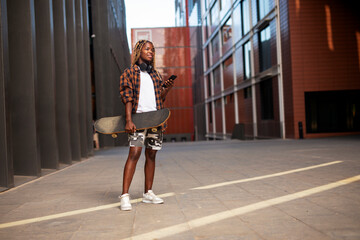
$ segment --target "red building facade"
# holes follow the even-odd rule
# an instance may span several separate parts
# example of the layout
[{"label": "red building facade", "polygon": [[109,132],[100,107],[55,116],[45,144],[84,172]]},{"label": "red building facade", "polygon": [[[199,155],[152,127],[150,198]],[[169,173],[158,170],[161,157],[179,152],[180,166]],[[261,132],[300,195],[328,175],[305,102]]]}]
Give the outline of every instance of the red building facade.
[{"label": "red building facade", "polygon": [[[240,129],[241,139],[268,138],[311,138],[360,133],[360,23],[358,16],[359,3],[354,1],[310,0],[199,0],[191,1],[177,0],[176,16],[181,20],[183,11],[188,13],[191,42],[197,42],[198,50],[192,58],[202,57],[202,74],[195,74],[194,85],[194,99],[196,134],[203,134],[205,139],[228,139],[233,137],[234,129]],[[197,38],[194,30],[201,33],[201,39]],[[206,125],[202,132],[197,130]],[[202,139],[200,135],[195,139]]]},{"label": "red building facade", "polygon": [[358,16],[359,3],[323,0],[319,1],[303,1],[295,0],[287,2],[288,8],[282,6],[281,11],[289,11],[282,14],[282,20],[287,27],[283,29],[283,44],[286,48],[283,53],[284,57],[283,70],[286,77],[284,83],[284,97],[289,102],[285,102],[286,115],[287,137],[299,138],[298,122],[304,123],[304,137],[320,137],[355,133],[360,131],[360,22]]}]

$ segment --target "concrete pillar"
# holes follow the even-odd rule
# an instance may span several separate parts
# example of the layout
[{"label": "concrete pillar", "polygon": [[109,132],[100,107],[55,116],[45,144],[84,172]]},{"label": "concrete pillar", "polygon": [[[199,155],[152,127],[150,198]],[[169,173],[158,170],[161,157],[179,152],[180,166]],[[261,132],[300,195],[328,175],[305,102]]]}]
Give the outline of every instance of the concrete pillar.
[{"label": "concrete pillar", "polygon": [[14,186],[12,154],[11,155],[11,150],[10,121],[11,121],[9,111],[9,97],[8,93],[9,81],[9,64],[8,43],[7,8],[7,0],[1,0],[0,3],[0,67],[0,187],[10,188]]},{"label": "concrete pillar", "polygon": [[56,107],[56,122],[57,136],[59,155],[59,160],[61,163],[72,164],[72,159],[71,153],[70,124],[69,113],[70,109],[69,104],[69,80],[68,65],[67,42],[66,19],[66,15],[65,0],[54,0],[53,4],[54,38],[55,71]]},{"label": "concrete pillar", "polygon": [[79,110],[79,119],[81,123],[79,127],[80,133],[81,153],[81,157],[86,158],[87,156],[87,134],[86,113],[86,109],[85,90],[86,92],[85,85],[85,76],[84,53],[84,47],[83,24],[83,11],[82,0],[75,0],[75,11],[76,31],[75,29],[76,35],[77,62],[78,74],[78,88]]},{"label": "concrete pillar", "polygon": [[36,90],[36,102],[37,126],[37,132],[40,146],[41,166],[43,168],[59,169],[59,160],[56,127],[55,94],[55,71],[54,48],[54,42],[52,0],[34,0],[35,6],[36,38],[37,75]]},{"label": "concrete pillar", "polygon": [[[109,27],[102,27],[105,26],[109,26],[108,19],[108,1],[100,0],[91,0],[92,8],[92,30],[96,37],[93,40],[94,57],[94,61],[93,66],[94,66],[95,82],[96,108],[96,118],[99,118],[109,116],[113,116],[113,109],[114,107],[112,101],[112,82],[110,85],[109,82],[112,78],[110,62],[109,33]],[[101,146],[114,146],[115,144],[114,140],[111,137],[100,134],[99,137]],[[120,81],[120,75],[119,78]]]},{"label": "concrete pillar", "polygon": [[69,103],[70,109],[69,113],[70,119],[70,138],[72,153],[72,161],[81,161],[81,152],[80,129],[80,120],[79,103],[79,99],[78,92],[79,94],[78,74],[77,53],[76,36],[75,13],[75,0],[66,0],[66,17],[67,39],[68,66],[69,82]]},{"label": "concrete pillar", "polygon": [[35,82],[37,78],[36,67],[36,50],[35,27],[35,23],[34,0],[12,0],[7,2],[8,10],[8,28],[10,75],[10,82],[9,87],[11,106],[10,110],[11,118],[12,149],[15,174],[26,175],[33,175],[40,176],[41,172],[41,164],[38,146],[36,119],[35,94]]},{"label": "concrete pillar", "polygon": [[84,77],[85,81],[85,99],[87,108],[86,109],[87,139],[87,143],[88,155],[93,155],[93,147],[94,149],[93,140],[93,119],[92,96],[91,76],[90,59],[90,47],[89,24],[89,9],[87,0],[82,0],[83,8],[83,27],[84,49],[84,59],[85,73]]}]

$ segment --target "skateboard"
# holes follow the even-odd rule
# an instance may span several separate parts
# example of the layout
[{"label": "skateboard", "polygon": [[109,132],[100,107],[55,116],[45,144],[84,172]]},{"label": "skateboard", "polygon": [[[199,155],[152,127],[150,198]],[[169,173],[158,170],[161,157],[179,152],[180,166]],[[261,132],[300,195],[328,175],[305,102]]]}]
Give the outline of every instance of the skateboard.
[{"label": "skateboard", "polygon": [[[169,109],[165,108],[160,110],[148,112],[140,113],[132,113],[132,120],[136,127],[136,130],[142,130],[150,128],[155,128],[163,124],[169,118],[171,113]],[[125,115],[119,115],[121,116],[107,117],[101,118],[94,123],[94,127],[97,132],[104,134],[111,134],[113,138],[116,138],[118,133],[125,133],[125,127],[126,123],[125,119]]]}]

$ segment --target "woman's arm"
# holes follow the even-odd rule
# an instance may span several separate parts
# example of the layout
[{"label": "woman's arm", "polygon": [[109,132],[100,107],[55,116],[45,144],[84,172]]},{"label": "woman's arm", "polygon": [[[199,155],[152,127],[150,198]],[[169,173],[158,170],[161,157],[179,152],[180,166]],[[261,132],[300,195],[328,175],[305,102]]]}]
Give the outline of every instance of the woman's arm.
[{"label": "woman's arm", "polygon": [[134,123],[132,121],[132,112],[133,102],[134,100],[133,95],[132,84],[130,78],[131,74],[131,70],[130,69],[126,69],[120,78],[120,94],[122,101],[125,105],[125,116],[126,120],[125,131],[128,133],[132,133],[136,131],[136,127]]},{"label": "woman's arm", "polygon": [[130,78],[131,74],[131,70],[129,69],[125,69],[124,73],[121,75],[120,80],[120,86],[119,91],[120,89],[120,94],[122,102],[126,105],[127,102],[132,102],[134,101],[133,94],[132,83]]},{"label": "woman's arm", "polygon": [[174,79],[170,79],[166,80],[162,88],[161,95],[161,99],[164,101],[168,93],[172,88],[174,84]]},{"label": "woman's arm", "polygon": [[128,133],[134,133],[136,131],[136,127],[134,123],[132,121],[132,102],[128,102],[125,104],[125,108],[126,120],[125,131]]}]

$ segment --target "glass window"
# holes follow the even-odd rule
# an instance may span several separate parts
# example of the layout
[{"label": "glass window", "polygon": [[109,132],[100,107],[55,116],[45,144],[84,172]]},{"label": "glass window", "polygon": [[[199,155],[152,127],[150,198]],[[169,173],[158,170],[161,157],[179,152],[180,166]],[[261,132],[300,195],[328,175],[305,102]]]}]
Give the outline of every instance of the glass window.
[{"label": "glass window", "polygon": [[222,98],[220,98],[215,101],[215,116],[216,132],[218,133],[222,133],[223,130],[222,125]]},{"label": "glass window", "polygon": [[241,4],[242,10],[242,23],[243,35],[247,34],[249,32],[250,28],[250,23],[249,6],[249,0],[243,0]]},{"label": "glass window", "polygon": [[212,94],[211,88],[212,90],[211,83],[210,73],[207,77],[207,84],[208,96],[209,98]]},{"label": "glass window", "polygon": [[228,57],[223,63],[223,65],[224,69],[228,69],[233,64],[233,60],[232,56]]},{"label": "glass window", "polygon": [[252,95],[251,86],[249,87],[244,88],[244,99],[248,99],[252,97]]},{"label": "glass window", "polygon": [[220,5],[221,4],[220,8],[221,10],[226,12],[227,11],[228,11],[231,5],[231,0],[221,0],[221,1]]},{"label": "glass window", "polygon": [[223,63],[223,73],[224,89],[226,89],[233,86],[234,84],[234,79],[233,62],[233,56],[228,57]]},{"label": "glass window", "polygon": [[231,94],[226,96],[225,99],[226,97],[226,104],[229,104],[234,102],[234,95],[232,92]]},{"label": "glass window", "polygon": [[207,0],[201,0],[200,5],[201,7],[202,5],[202,17],[203,15],[207,9]]},{"label": "glass window", "polygon": [[208,17],[206,19],[206,24],[207,34],[207,38],[209,38],[212,32],[211,31],[211,24],[210,17],[208,14]]},{"label": "glass window", "polygon": [[260,20],[266,16],[269,12],[270,8],[270,4],[269,0],[258,0],[258,19]]},{"label": "glass window", "polygon": [[220,49],[219,34],[216,34],[214,38],[212,39],[211,44],[212,52],[213,62],[212,61],[213,65],[218,59],[220,55]]},{"label": "glass window", "polygon": [[204,70],[206,71],[209,67],[210,69],[210,60],[209,49],[209,45],[205,48],[204,53],[205,66]]},{"label": "glass window", "polygon": [[244,44],[243,49],[243,55],[244,73],[244,80],[252,78],[251,77],[251,44],[248,40],[248,42]]},{"label": "glass window", "polygon": [[260,88],[261,108],[261,118],[264,120],[269,120],[274,119],[274,115],[273,98],[273,94],[272,79],[267,79],[269,80],[262,81],[260,84]]},{"label": "glass window", "polygon": [[215,95],[221,92],[221,79],[220,66],[216,68],[213,73],[213,81],[214,93]]},{"label": "glass window", "polygon": [[175,18],[175,24],[176,26],[180,26],[180,10],[179,7],[176,11]]},{"label": "glass window", "polygon": [[236,82],[239,83],[243,81],[244,79],[244,69],[243,71],[244,65],[243,63],[244,59],[243,60],[244,53],[243,46],[236,49],[235,52],[234,56],[236,64],[234,64],[236,75]]},{"label": "glass window", "polygon": [[[208,104],[208,115],[209,123],[212,124],[213,123],[212,116],[212,104],[210,101]],[[212,132],[211,129],[210,132]]]},{"label": "glass window", "polygon": [[220,83],[220,77],[221,79],[220,74],[220,67],[217,67],[214,71],[213,77],[214,81],[214,86],[219,85]]},{"label": "glass window", "polygon": [[271,35],[270,26],[268,26],[259,33],[260,41],[259,52],[260,50],[260,71],[263,71],[271,67],[271,48],[270,41]]},{"label": "glass window", "polygon": [[233,34],[234,42],[236,42],[240,39],[242,35],[241,18],[241,6],[240,4],[234,9],[233,14]]},{"label": "glass window", "polygon": [[209,36],[208,25],[208,20],[207,22],[208,17],[205,17],[205,19],[203,23],[203,34],[205,37],[205,41],[207,40]]},{"label": "glass window", "polygon": [[217,0],[212,7],[210,11],[211,19],[211,27],[213,31],[219,24],[219,3]]},{"label": "glass window", "polygon": [[216,100],[215,103],[215,108],[221,108],[222,106],[221,98],[220,98]]},{"label": "glass window", "polygon": [[231,16],[222,27],[222,43],[225,44],[226,44],[231,41],[232,37],[232,21]]}]

